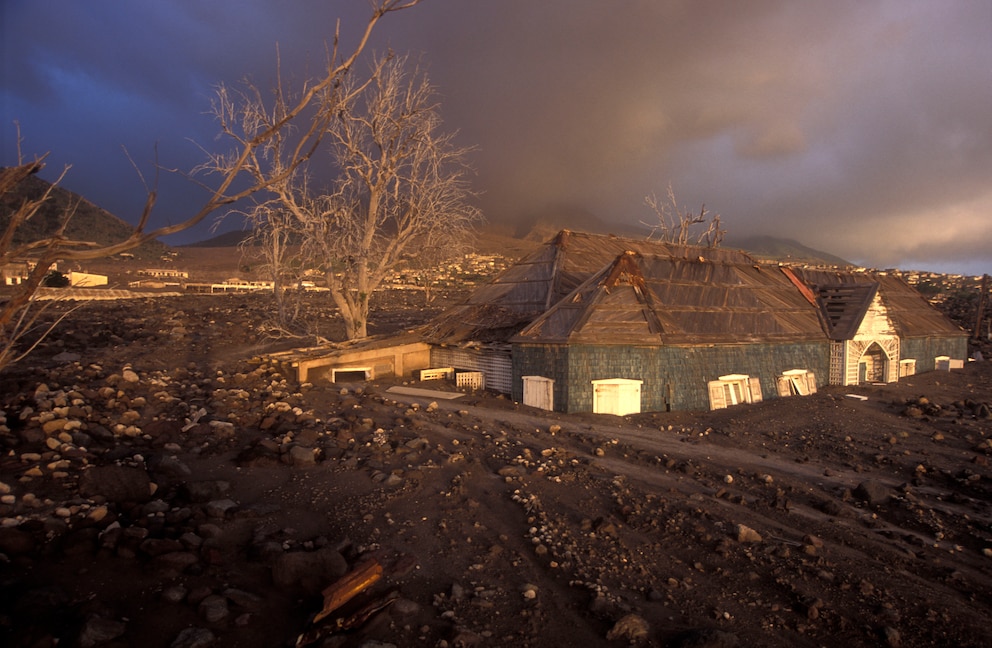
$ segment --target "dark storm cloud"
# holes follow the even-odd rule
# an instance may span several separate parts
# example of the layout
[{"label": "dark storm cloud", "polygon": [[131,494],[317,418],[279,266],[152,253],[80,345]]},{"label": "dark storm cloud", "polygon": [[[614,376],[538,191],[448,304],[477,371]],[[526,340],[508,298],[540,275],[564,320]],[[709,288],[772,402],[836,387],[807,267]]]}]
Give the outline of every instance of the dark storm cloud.
[{"label": "dark storm cloud", "polygon": [[[388,17],[375,36],[375,45],[420,57],[437,86],[447,127],[459,131],[462,144],[478,146],[472,158],[487,214],[493,222],[536,214],[549,205],[571,204],[618,224],[634,224],[651,218],[642,198],[673,184],[680,201],[696,208],[704,201],[734,233],[787,235],[855,261],[880,266],[912,264],[973,272],[992,271],[988,249],[992,239],[992,2],[860,2],[592,0],[426,0],[412,11]],[[76,165],[68,185],[108,208],[135,179],[119,152],[122,144],[147,162],[156,141],[164,165],[187,168],[199,161],[187,138],[213,146],[216,129],[207,112],[212,85],[250,76],[261,85],[271,83],[278,42],[285,74],[301,78],[321,63],[338,15],[343,19],[345,42],[352,42],[369,9],[365,0],[329,2],[15,2],[3,5],[4,121],[20,118],[30,150],[49,150]],[[185,204],[178,200],[166,217],[177,221]],[[9,127],[3,132],[5,161],[12,149]],[[184,198],[197,192],[184,185],[176,189]]]}]

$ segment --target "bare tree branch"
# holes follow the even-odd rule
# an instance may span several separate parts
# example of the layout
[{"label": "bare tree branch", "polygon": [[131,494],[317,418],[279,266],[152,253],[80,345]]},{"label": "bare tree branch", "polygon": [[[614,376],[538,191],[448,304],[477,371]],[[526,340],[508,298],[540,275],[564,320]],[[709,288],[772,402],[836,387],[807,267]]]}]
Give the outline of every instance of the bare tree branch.
[{"label": "bare tree branch", "polygon": [[[214,108],[222,133],[234,147],[226,154],[207,153],[207,161],[195,170],[216,177],[208,198],[191,217],[177,224],[147,230],[157,197],[156,186],[146,187],[147,197],[136,227],[128,237],[113,243],[101,245],[85,241],[69,240],[65,234],[71,210],[63,214],[61,227],[54,234],[35,240],[15,244],[17,232],[49,198],[57,181],[40,200],[25,201],[12,213],[0,236],[0,264],[28,256],[35,265],[27,278],[0,307],[0,371],[19,356],[13,351],[25,328],[13,323],[30,321],[25,312],[49,268],[56,260],[87,260],[105,257],[136,248],[146,242],[193,227],[221,208],[263,192],[286,193],[300,168],[317,150],[334,115],[333,107],[347,99],[342,92],[348,73],[365,49],[376,25],[385,15],[418,5],[421,0],[373,0],[371,14],[354,48],[347,55],[339,50],[340,22],[322,75],[295,94],[285,90],[280,79],[273,106],[267,108],[261,93],[249,84],[241,91],[232,91],[222,85],[218,89]],[[17,127],[19,166],[4,170],[0,177],[0,195],[9,192],[27,177],[41,169],[43,157],[26,164],[21,156],[21,137]],[[156,163],[156,174],[161,167]]]},{"label": "bare tree branch", "polygon": [[[651,228],[648,238],[656,237],[662,242],[680,245],[704,245],[708,247],[719,247],[726,233],[722,228],[719,214],[708,219],[709,213],[702,204],[698,214],[691,213],[687,209],[679,207],[673,188],[669,185],[667,191],[667,203],[661,201],[654,192],[645,198],[645,202],[655,214],[656,223],[643,223]],[[694,225],[707,224],[707,228],[693,241],[691,233]]]},{"label": "bare tree branch", "polygon": [[[468,235],[482,216],[469,202],[470,192],[465,161],[467,150],[454,145],[454,135],[443,132],[433,89],[422,70],[407,71],[408,59],[389,54],[375,58],[367,78],[350,73],[334,91],[326,93],[312,124],[321,128],[338,175],[327,189],[311,193],[308,178],[299,167],[295,174],[285,174],[268,186],[292,221],[263,219],[272,244],[282,228],[291,227],[302,237],[304,265],[321,268],[332,298],[344,318],[348,339],[366,337],[371,295],[404,258],[417,255],[419,243],[430,239],[446,239],[453,251],[458,240]],[[270,167],[279,168],[299,154],[292,142],[273,139],[267,154]],[[256,109],[236,115],[243,125],[262,118],[257,99]]]}]

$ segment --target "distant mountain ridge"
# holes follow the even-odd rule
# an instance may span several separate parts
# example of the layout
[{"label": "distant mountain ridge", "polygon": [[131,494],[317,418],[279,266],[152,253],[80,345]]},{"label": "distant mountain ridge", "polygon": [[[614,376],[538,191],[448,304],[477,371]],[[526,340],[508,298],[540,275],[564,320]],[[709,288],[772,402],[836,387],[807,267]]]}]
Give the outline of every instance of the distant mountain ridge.
[{"label": "distant mountain ridge", "polygon": [[[59,229],[67,213],[72,213],[65,234],[70,240],[91,242],[100,245],[107,245],[127,239],[134,231],[134,227],[79,195],[61,187],[55,187],[48,201],[43,204],[32,218],[20,226],[14,237],[14,244],[20,244],[50,237]],[[32,174],[15,189],[0,198],[0,232],[5,231],[12,213],[26,200],[38,200],[52,184]],[[150,241],[129,252],[140,258],[158,258],[168,250],[168,246],[158,241]]]},{"label": "distant mountain ridge", "polygon": [[176,247],[197,248],[222,247],[235,247],[240,245],[248,239],[252,234],[252,230],[235,230],[222,233],[205,240],[181,245]]},{"label": "distant mountain ridge", "polygon": [[[516,224],[487,225],[480,229],[477,248],[484,253],[503,251],[521,256],[553,236],[562,229],[621,236],[636,239],[646,237],[650,231],[647,225],[609,224],[587,210],[573,205],[558,204],[545,207]],[[66,232],[69,238],[105,245],[125,239],[135,230],[129,224],[79,195],[57,186],[51,198],[39,211],[37,215],[20,228],[15,239],[16,243],[38,239],[55,233],[67,209],[76,206]],[[760,260],[767,260],[841,266],[853,265],[840,257],[806,246],[796,240],[769,236],[755,236],[739,237],[731,235],[724,241],[724,246],[743,250]],[[40,178],[31,175],[15,193],[4,196],[0,202],[0,232],[5,227],[13,210],[25,199],[38,199],[51,184]],[[176,247],[211,248],[237,247],[251,236],[251,231],[241,229],[222,233],[208,239]],[[170,247],[156,240],[145,244],[132,252],[140,258],[159,258]]]},{"label": "distant mountain ridge", "polygon": [[[575,213],[564,209],[554,214],[546,213],[536,218],[526,225],[486,225],[478,232],[477,247],[482,254],[505,251],[522,256],[554,236],[562,229],[602,234],[612,234],[623,237],[637,239],[646,238],[650,230],[644,226],[630,226],[612,227],[587,212],[576,219],[570,219]],[[854,265],[842,258],[804,245],[792,239],[767,236],[729,237],[725,241],[723,247],[741,249],[759,260],[845,267]],[[206,240],[181,246],[201,248],[218,247],[233,247],[239,245],[252,234],[247,230],[236,230],[217,235]]]},{"label": "distant mountain ridge", "polygon": [[724,247],[741,249],[760,260],[770,260],[784,262],[795,262],[846,267],[855,265],[842,258],[823,251],[808,247],[793,239],[783,238],[765,235],[760,236],[738,237],[729,236],[724,242]]},{"label": "distant mountain ridge", "polygon": [[[525,223],[518,223],[513,234],[514,238],[543,243],[562,229],[568,229],[600,234],[609,234],[636,239],[648,237],[652,230],[647,224],[610,224],[584,209],[567,205],[552,205],[535,214]],[[759,260],[787,262],[846,267],[854,264],[833,254],[812,248],[792,239],[764,235],[750,236],[736,236],[729,234],[721,246],[742,250]]]}]

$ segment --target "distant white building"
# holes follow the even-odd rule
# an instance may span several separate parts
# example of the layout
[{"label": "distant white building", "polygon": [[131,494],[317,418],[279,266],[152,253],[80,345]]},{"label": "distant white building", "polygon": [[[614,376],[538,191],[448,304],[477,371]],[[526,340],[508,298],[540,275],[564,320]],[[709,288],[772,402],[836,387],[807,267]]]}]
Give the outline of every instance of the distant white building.
[{"label": "distant white building", "polygon": [[68,278],[72,287],[89,287],[106,286],[108,283],[108,277],[104,275],[73,271],[68,273]]}]

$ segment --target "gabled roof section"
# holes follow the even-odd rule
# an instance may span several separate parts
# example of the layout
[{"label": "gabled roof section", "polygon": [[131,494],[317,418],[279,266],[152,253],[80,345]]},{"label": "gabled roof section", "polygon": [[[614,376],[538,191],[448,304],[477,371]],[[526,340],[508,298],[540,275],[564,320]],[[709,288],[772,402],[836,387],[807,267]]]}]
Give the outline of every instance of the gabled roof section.
[{"label": "gabled roof section", "polygon": [[825,329],[829,338],[833,340],[848,340],[854,337],[878,290],[878,284],[874,282],[855,284],[832,284],[817,286],[816,290],[818,306],[824,319]]},{"label": "gabled roof section", "polygon": [[607,338],[614,343],[660,343],[663,326],[650,302],[651,298],[646,289],[644,276],[638,261],[640,254],[627,250],[521,331],[515,339],[522,341],[598,343]]},{"label": "gabled roof section", "polygon": [[[829,337],[834,340],[851,339],[856,332],[876,293],[868,294],[869,286],[874,286],[886,310],[887,316],[900,337],[955,336],[964,334],[961,328],[933,306],[916,290],[899,277],[881,273],[859,273],[793,268],[793,272],[816,292],[825,291],[825,296],[818,295],[818,300],[825,305],[824,296],[841,303],[846,299],[846,304],[836,303],[832,305],[835,322],[832,329],[828,321],[827,313],[821,305],[821,312],[825,318],[824,327]],[[845,291],[851,291],[847,298],[842,296]]]}]

